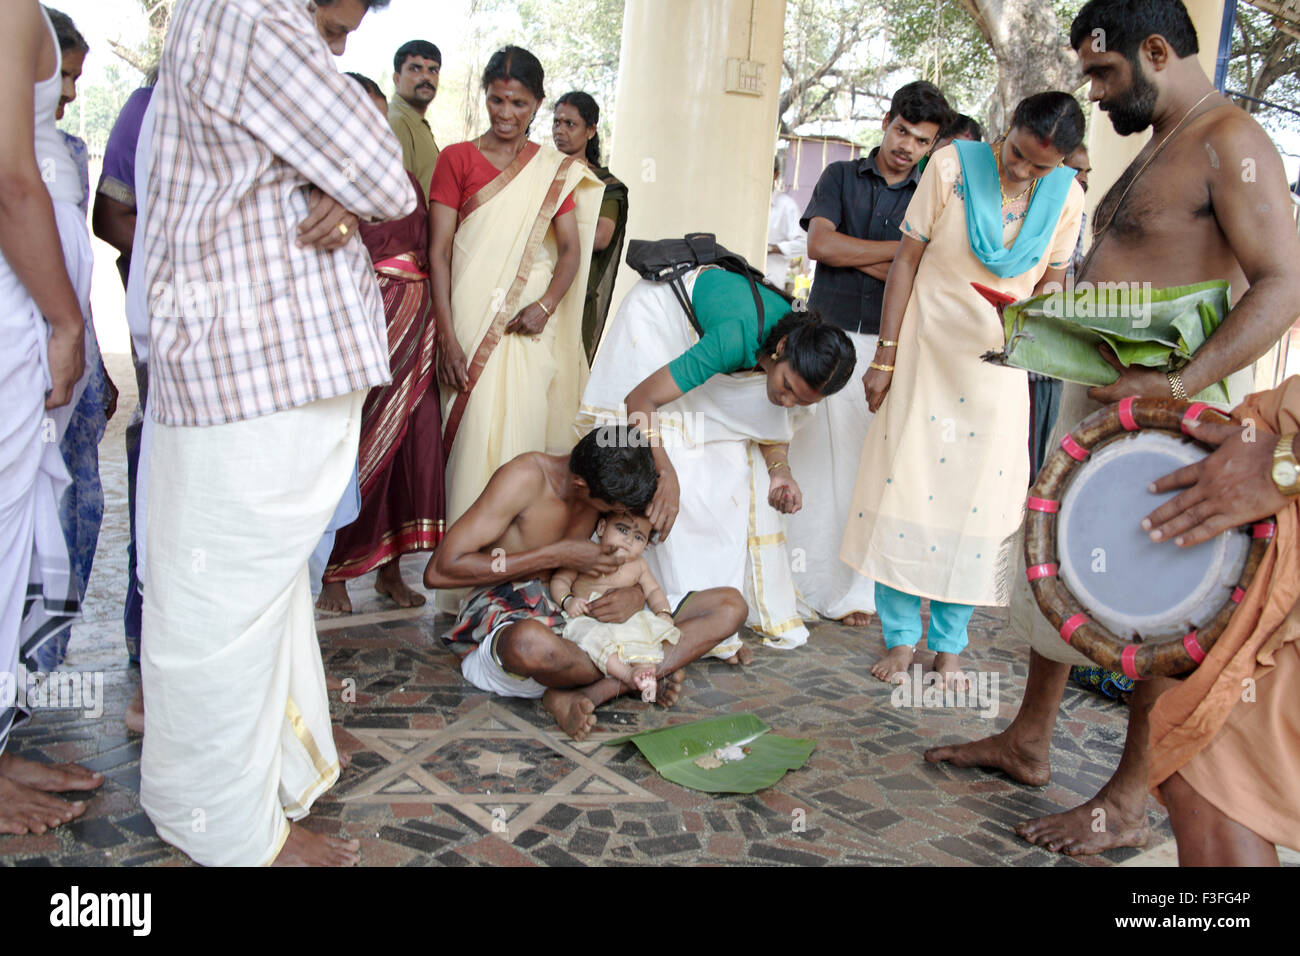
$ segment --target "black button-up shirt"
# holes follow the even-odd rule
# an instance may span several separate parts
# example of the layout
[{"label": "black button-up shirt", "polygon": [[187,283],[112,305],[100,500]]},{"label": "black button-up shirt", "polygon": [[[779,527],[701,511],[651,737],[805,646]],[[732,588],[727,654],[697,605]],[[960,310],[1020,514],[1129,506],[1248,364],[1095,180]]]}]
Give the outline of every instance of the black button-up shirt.
[{"label": "black button-up shirt", "polygon": [[[832,163],[823,172],[800,222],[805,231],[816,216],[833,222],[837,231],[854,238],[877,241],[896,241],[901,239],[901,226],[920,177],[919,169],[915,166],[904,179],[893,185],[886,182],[875,164],[879,146],[858,160]],[[837,267],[818,263],[809,299],[809,308],[819,311],[825,320],[850,332],[869,334],[879,334],[885,283],[852,267]]]}]

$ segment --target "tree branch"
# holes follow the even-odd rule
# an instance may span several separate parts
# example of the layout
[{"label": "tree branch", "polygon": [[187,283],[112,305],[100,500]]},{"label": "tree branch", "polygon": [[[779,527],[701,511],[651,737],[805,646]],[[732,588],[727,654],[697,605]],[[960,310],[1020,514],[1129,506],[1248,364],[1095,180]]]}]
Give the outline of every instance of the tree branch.
[{"label": "tree branch", "polygon": [[108,39],[108,43],[114,54],[135,69],[143,74],[147,74],[153,65],[151,60],[137,51],[123,45],[112,39]]}]

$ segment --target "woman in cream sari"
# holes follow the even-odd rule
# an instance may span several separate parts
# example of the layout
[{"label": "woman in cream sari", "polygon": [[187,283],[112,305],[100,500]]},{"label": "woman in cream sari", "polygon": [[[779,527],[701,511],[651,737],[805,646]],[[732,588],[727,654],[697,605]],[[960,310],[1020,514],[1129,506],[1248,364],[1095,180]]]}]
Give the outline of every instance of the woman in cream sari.
[{"label": "woman in cream sari", "polygon": [[[451,146],[441,152],[432,183],[430,271],[438,342],[437,370],[442,389],[448,527],[468,509],[498,467],[520,454],[533,451],[564,452],[575,442],[571,427],[588,371],[581,341],[583,298],[603,187],[580,160],[528,141],[528,128],[543,98],[543,68],[528,51],[508,46],[492,56],[482,76],[491,128],[476,140]],[[454,612],[458,594],[439,594],[439,607]]]}]

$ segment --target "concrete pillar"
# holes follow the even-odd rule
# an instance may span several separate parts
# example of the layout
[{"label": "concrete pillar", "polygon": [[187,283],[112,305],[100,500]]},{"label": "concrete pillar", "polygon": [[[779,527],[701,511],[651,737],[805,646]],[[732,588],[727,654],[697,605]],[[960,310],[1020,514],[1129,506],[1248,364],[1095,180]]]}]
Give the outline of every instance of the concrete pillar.
[{"label": "concrete pillar", "polygon": [[[1116,134],[1107,116],[1093,105],[1088,144],[1092,170],[1087,207],[1090,218],[1093,209],[1149,140],[1150,131],[1123,137]],[[1224,4],[1224,0],[1184,0],[1197,32],[1198,40],[1198,59],[1209,78],[1214,76]],[[1088,231],[1089,242],[1091,238],[1091,226]]]},{"label": "concrete pillar", "polygon": [[[702,230],[716,233],[719,241],[761,269],[764,258],[777,130],[786,0],[626,0],[610,169],[629,186],[629,239],[660,239]],[[616,308],[636,275],[624,265],[612,306]]]}]

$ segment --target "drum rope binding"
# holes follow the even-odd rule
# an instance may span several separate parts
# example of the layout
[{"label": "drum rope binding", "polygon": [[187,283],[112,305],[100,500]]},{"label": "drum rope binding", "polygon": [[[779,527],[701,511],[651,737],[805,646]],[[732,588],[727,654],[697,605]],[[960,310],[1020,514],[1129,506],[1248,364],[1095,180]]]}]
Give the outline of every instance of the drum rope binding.
[{"label": "drum rope binding", "polygon": [[1026,576],[1041,611],[1058,630],[1062,639],[1102,666],[1136,679],[1177,675],[1194,669],[1207,655],[1243,598],[1272,540],[1276,523],[1271,519],[1250,525],[1245,565],[1229,598],[1206,624],[1145,641],[1137,633],[1134,641],[1119,637],[1088,611],[1061,577],[1057,527],[1066,492],[1077,471],[1093,466],[1089,459],[1104,446],[1148,429],[1212,450],[1189,434],[1189,425],[1207,415],[1210,421],[1229,423],[1229,419],[1205,403],[1131,397],[1088,416],[1061,439],[1060,448],[1049,456],[1028,496],[1025,532]]}]

